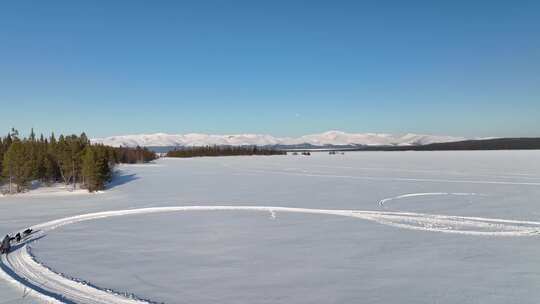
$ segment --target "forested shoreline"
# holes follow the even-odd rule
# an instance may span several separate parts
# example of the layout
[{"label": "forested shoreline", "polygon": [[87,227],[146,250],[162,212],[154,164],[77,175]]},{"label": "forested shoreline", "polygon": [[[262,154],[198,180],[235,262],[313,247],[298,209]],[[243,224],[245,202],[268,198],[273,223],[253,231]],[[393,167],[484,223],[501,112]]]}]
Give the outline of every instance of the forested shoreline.
[{"label": "forested shoreline", "polygon": [[184,147],[180,149],[170,151],[165,155],[168,157],[189,158],[192,157],[201,157],[224,156],[240,156],[263,155],[286,155],[286,152],[271,148],[252,146],[198,146],[194,147]]},{"label": "forested shoreline", "polygon": [[47,138],[42,135],[37,137],[33,130],[28,137],[20,138],[17,130],[13,129],[4,137],[0,138],[0,185],[9,185],[7,192],[12,193],[22,192],[28,189],[32,181],[39,181],[47,185],[51,185],[55,183],[62,183],[75,189],[77,185],[92,192],[104,189],[107,182],[111,181],[114,165],[122,163],[142,163],[157,159],[156,154],[144,148],[111,147],[100,144],[92,144],[84,132],[80,135],[56,136],[52,134]]}]

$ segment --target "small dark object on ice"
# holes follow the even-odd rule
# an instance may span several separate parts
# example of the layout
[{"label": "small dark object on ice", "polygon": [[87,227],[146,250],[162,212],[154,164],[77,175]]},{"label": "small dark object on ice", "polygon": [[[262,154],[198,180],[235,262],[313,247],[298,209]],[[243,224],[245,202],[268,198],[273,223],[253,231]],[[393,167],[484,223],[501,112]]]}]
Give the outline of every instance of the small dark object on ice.
[{"label": "small dark object on ice", "polygon": [[20,233],[18,232],[15,237],[16,242],[18,243],[21,241],[21,237],[22,238]]},{"label": "small dark object on ice", "polygon": [[10,249],[11,249],[11,245],[10,243],[12,239],[9,235],[6,235],[2,241],[1,245],[0,246],[0,254],[7,253],[5,254],[9,253]]},{"label": "small dark object on ice", "polygon": [[33,230],[30,228],[27,229],[23,231],[23,235],[26,236],[32,233]]}]

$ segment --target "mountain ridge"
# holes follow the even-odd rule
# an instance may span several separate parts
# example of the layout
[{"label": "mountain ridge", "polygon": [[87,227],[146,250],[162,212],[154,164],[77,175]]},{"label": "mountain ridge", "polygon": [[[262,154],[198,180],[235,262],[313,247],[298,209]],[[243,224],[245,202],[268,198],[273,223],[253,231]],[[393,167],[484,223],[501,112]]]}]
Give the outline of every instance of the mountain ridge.
[{"label": "mountain ridge", "polygon": [[348,133],[341,131],[332,130],[326,132],[306,135],[294,138],[292,137],[276,137],[271,135],[261,134],[240,134],[220,135],[196,133],[178,134],[157,133],[149,134],[138,134],[114,136],[92,139],[92,143],[99,143],[112,146],[117,146],[132,147],[139,146],[144,147],[197,146],[224,145],[239,146],[244,145],[267,146],[291,146],[308,144],[314,146],[400,146],[423,145],[435,143],[441,143],[461,141],[468,139],[463,137],[431,135],[409,133],[403,134],[375,133]]}]

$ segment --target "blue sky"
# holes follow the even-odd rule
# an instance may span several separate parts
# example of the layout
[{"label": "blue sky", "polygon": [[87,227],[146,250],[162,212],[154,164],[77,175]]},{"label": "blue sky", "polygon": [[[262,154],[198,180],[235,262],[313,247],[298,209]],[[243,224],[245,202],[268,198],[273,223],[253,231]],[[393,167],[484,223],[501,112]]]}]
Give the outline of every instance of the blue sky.
[{"label": "blue sky", "polygon": [[294,136],[336,129],[352,132],[407,132],[469,136],[540,136],[540,1],[194,1],[4,1],[0,6],[0,128],[4,134],[12,125],[25,132],[32,127],[42,132],[86,132],[92,137],[147,132],[265,133],[281,136]]}]

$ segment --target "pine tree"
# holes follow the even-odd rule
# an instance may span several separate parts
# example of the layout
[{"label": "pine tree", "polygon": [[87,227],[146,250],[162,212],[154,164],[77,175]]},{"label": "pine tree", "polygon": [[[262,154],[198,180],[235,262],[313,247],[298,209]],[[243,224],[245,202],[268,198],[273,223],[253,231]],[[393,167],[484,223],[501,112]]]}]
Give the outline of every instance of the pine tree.
[{"label": "pine tree", "polygon": [[56,146],[51,143],[50,142],[47,146],[44,159],[44,171],[45,169],[44,178],[47,183],[53,183],[58,181],[60,177],[60,170],[58,166],[57,156],[55,152]]},{"label": "pine tree", "polygon": [[57,161],[58,169],[59,167],[59,172],[66,186],[71,182],[73,175],[73,163],[71,157],[71,152],[70,147],[66,141],[65,137],[62,135],[60,135],[56,149],[54,152],[56,156],[55,160]]},{"label": "pine tree", "polygon": [[12,128],[8,136],[11,140],[15,140],[18,139],[19,131],[14,128]]},{"label": "pine tree", "polygon": [[98,175],[99,182],[98,189],[100,190],[104,189],[107,182],[111,181],[112,177],[111,162],[108,156],[107,150],[103,147],[98,147],[97,151],[97,159],[96,164]]},{"label": "pine tree", "polygon": [[49,140],[49,144],[53,146],[55,146],[57,142],[57,140],[56,140],[54,132],[52,132]]},{"label": "pine tree", "polygon": [[30,154],[27,147],[19,140],[15,140],[5,154],[4,159],[4,175],[9,178],[10,186],[10,192],[13,191],[12,187],[14,182],[16,184],[17,188],[16,187],[17,192],[23,191],[28,185],[31,180],[32,176],[32,162],[29,156]]},{"label": "pine tree", "polygon": [[89,192],[93,192],[97,190],[98,178],[98,170],[96,164],[96,156],[94,150],[91,146],[87,146],[84,151],[82,159],[82,173],[85,185]]},{"label": "pine tree", "polygon": [[90,143],[90,142],[85,132],[84,132],[80,135],[79,139],[83,147],[84,146],[89,145]]},{"label": "pine tree", "polygon": [[45,162],[47,150],[47,146],[46,142],[44,142],[42,137],[41,136],[40,140],[35,143],[34,147],[35,159],[34,178],[38,179],[42,181],[46,181],[47,180],[46,175],[46,171]]},{"label": "pine tree", "polygon": [[33,142],[34,141],[36,140],[36,136],[33,128],[31,128],[31,131],[29,136],[29,140]]},{"label": "pine tree", "polygon": [[84,150],[82,158],[82,175],[86,188],[91,192],[105,189],[105,185],[111,178],[111,171],[109,165],[109,161],[107,157],[107,150],[97,147],[87,146]]}]

